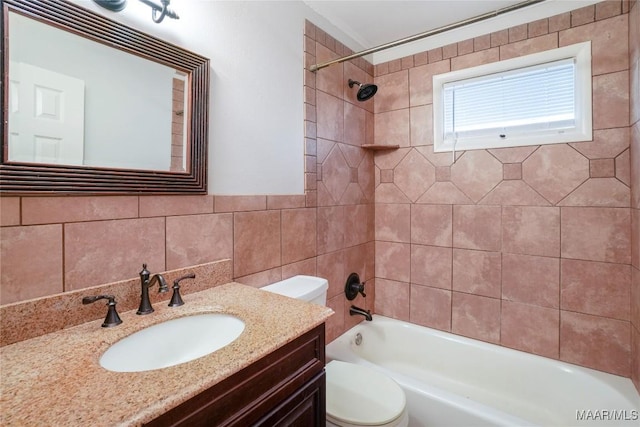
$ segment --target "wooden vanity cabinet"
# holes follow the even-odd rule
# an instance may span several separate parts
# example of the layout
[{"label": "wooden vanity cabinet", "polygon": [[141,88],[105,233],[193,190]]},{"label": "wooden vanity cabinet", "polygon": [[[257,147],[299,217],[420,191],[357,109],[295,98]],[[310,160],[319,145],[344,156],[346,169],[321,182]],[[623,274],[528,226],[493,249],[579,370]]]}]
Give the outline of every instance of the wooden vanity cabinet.
[{"label": "wooden vanity cabinet", "polygon": [[302,427],[325,426],[326,422],[325,407],[325,328],[323,323],[233,375],[167,412],[146,425],[151,426],[236,426],[240,427],[255,426],[298,426]]}]

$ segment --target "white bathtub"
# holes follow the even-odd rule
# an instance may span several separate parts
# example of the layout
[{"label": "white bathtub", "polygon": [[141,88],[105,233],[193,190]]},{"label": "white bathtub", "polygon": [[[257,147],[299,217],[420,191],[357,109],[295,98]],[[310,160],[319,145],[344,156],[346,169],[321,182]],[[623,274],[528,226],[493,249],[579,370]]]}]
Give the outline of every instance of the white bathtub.
[{"label": "white bathtub", "polygon": [[[366,365],[382,371],[396,380],[406,393],[411,426],[572,426],[617,425],[633,427],[640,425],[640,397],[629,379],[431,329],[381,316],[375,314],[373,322],[362,322],[326,346],[327,360],[341,360]],[[361,345],[356,345],[357,333],[362,337]]]}]

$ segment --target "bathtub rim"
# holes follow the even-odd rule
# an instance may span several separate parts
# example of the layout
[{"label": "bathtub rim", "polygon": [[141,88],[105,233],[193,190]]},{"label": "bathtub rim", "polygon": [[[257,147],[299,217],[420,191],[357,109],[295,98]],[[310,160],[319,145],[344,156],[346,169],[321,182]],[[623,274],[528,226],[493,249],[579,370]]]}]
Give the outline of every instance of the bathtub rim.
[{"label": "bathtub rim", "polygon": [[[375,323],[386,323],[397,324],[404,328],[425,329],[429,334],[441,339],[472,346],[476,348],[486,348],[492,351],[498,351],[538,363],[549,364],[555,369],[559,368],[569,373],[575,373],[588,376],[597,381],[602,382],[620,394],[629,404],[632,409],[640,413],[640,394],[629,377],[622,376],[535,354],[479,340],[381,315],[375,313],[371,326]],[[326,354],[327,360],[343,360],[354,363],[362,363],[370,367],[378,369],[392,377],[396,375],[416,388],[417,380],[408,377],[404,374],[376,364],[352,352],[349,348],[359,328],[367,328],[369,322],[361,322],[352,327],[326,345]],[[481,402],[473,402],[476,406],[490,408],[497,413],[504,414],[508,417],[515,417],[506,413],[498,408],[494,408]],[[457,395],[453,392],[437,388],[438,391],[450,396]],[[339,350],[335,350],[338,345],[344,346]],[[527,423],[532,422],[521,419]]]}]

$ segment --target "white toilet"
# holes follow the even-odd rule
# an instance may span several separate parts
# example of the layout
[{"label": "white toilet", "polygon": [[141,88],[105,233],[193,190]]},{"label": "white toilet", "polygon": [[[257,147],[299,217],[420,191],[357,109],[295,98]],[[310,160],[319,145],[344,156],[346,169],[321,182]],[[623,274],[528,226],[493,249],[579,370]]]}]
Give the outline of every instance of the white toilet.
[{"label": "white toilet", "polygon": [[[327,426],[348,427],[374,426],[379,427],[407,427],[409,418],[406,406],[406,398],[404,392],[397,383],[386,375],[365,366],[334,360],[326,364],[326,410]],[[300,275],[260,288],[271,292],[325,306],[328,286],[327,280],[319,277]]]}]

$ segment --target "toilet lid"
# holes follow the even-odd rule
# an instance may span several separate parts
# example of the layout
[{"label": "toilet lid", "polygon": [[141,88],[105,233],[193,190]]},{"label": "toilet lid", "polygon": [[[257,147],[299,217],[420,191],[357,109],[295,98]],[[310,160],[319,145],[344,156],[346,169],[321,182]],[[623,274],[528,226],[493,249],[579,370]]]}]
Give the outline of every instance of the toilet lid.
[{"label": "toilet lid", "polygon": [[385,424],[399,417],[405,409],[406,402],[404,392],[395,381],[383,374],[365,366],[335,360],[326,364],[326,409],[327,415],[337,420],[351,424],[374,426]]}]

